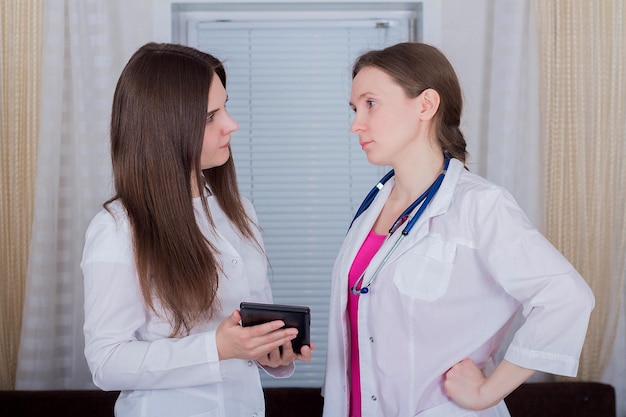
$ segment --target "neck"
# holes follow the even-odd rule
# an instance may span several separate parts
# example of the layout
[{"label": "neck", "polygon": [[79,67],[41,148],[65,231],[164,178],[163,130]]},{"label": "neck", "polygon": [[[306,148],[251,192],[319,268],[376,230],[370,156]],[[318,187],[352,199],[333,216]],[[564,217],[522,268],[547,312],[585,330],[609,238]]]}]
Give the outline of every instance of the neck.
[{"label": "neck", "polygon": [[420,153],[418,157],[404,163],[399,163],[393,166],[395,174],[395,184],[390,197],[401,202],[411,202],[420,195],[432,184],[442,171],[444,167],[444,159],[443,152],[439,149],[429,149],[429,151]]}]

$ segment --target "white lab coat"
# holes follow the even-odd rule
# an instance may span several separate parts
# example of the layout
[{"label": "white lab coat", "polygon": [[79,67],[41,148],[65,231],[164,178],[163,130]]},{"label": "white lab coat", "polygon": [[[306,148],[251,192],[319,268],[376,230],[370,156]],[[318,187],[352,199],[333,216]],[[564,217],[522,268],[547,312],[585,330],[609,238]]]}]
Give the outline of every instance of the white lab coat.
[{"label": "white lab coat", "polygon": [[[504,403],[478,413],[457,407],[446,395],[442,387],[443,375],[454,364],[469,357],[488,373],[494,368],[493,358],[520,305],[526,320],[514,337],[505,355],[507,360],[520,366],[557,374],[573,376],[577,373],[578,361],[594,300],[591,290],[576,270],[532,225],[509,193],[480,177],[466,171],[460,161],[452,159],[441,187],[426,211],[380,272],[367,294],[360,297],[358,315],[362,413],[363,417],[385,416],[456,417],[463,416],[500,417],[509,415]],[[333,272],[324,398],[324,417],[347,417],[349,388],[349,326],[346,312],[348,272],[357,252],[380,212],[394,184],[393,179],[386,184],[368,210],[357,219],[348,233],[337,257]],[[381,248],[370,263],[363,282],[367,282],[376,267],[401,233],[397,232]]]},{"label": "white lab coat", "polygon": [[[137,278],[127,215],[119,201],[110,206],[115,218],[104,209],[95,216],[88,228],[81,267],[84,275],[85,307],[85,353],[95,384],[104,390],[122,390],[115,406],[115,414],[119,417],[164,417],[201,416],[206,417],[263,416],[265,411],[263,394],[256,362],[236,359],[219,361],[214,333],[222,320],[238,308],[241,301],[271,302],[272,297],[267,275],[266,257],[255,244],[241,237],[226,217],[214,198],[207,193],[210,211],[217,230],[210,227],[202,209],[200,197],[194,198],[194,209],[198,224],[205,235],[217,249],[224,272],[220,277],[218,295],[222,311],[208,322],[194,328],[190,336],[179,338],[168,338],[171,328],[167,321],[157,316],[144,304]],[[267,371],[275,376],[290,376],[294,369],[293,365]],[[244,204],[249,215],[256,221],[256,215],[251,204],[244,198]],[[258,240],[262,246],[261,236],[257,234]]]}]

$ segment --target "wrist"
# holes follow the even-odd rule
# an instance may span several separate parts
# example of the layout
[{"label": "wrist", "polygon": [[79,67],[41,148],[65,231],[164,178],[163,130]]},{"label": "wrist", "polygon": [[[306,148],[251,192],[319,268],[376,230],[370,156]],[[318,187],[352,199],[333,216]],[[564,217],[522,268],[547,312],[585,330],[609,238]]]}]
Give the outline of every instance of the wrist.
[{"label": "wrist", "polygon": [[227,359],[231,359],[230,355],[228,354],[228,350],[224,345],[224,343],[222,335],[219,328],[218,328],[216,332],[215,331],[214,342],[218,361],[227,360]]},{"label": "wrist", "polygon": [[484,383],[480,385],[477,396],[474,411],[478,411],[486,409],[494,406],[498,404],[503,398],[500,394],[497,389],[493,389],[493,387],[489,383],[489,379],[486,379]]}]

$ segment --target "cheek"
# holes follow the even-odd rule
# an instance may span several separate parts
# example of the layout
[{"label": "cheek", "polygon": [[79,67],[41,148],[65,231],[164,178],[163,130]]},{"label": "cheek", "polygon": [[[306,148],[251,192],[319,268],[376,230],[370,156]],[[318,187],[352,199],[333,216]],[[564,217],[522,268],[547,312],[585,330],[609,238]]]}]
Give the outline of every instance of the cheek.
[{"label": "cheek", "polygon": [[201,155],[201,165],[203,170],[224,164],[228,159],[230,152],[227,148],[219,148],[220,144],[220,137],[214,129],[207,128],[204,134]]},{"label": "cheek", "polygon": [[212,157],[211,156],[215,153],[215,144],[214,146],[215,141],[213,139],[212,135],[205,133],[203,140],[201,152],[201,159],[204,163],[205,162]]},{"label": "cheek", "polygon": [[209,150],[213,148],[214,148],[218,140],[218,136],[212,126],[207,125],[207,127],[205,130],[203,137],[203,147],[202,145],[203,153],[205,150]]}]

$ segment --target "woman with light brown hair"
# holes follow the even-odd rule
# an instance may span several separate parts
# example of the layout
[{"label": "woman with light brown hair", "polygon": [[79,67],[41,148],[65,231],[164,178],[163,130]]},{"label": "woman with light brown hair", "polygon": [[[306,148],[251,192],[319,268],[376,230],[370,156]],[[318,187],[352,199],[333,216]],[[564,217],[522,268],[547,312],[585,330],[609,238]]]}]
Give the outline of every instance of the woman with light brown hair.
[{"label": "woman with light brown hair", "polygon": [[239,128],[226,109],[226,73],[220,61],[209,54],[182,45],[149,43],[140,48],[130,59],[119,78],[113,101],[111,124],[111,153],[116,194],[89,223],[81,266],[85,284],[85,354],[96,385],[105,390],[121,390],[115,409],[116,416],[209,416],[264,415],[264,401],[258,367],[277,377],[290,376],[294,369],[293,360],[311,360],[311,348],[304,346],[298,355],[290,347],[297,330],[283,328],[282,320],[251,327],[241,327],[238,308],[241,301],[271,302],[272,296],[267,274],[267,261],[255,212],[250,202],[239,194],[230,144],[231,134]]},{"label": "woman with light brown hair", "polygon": [[[333,271],[324,399],[324,417],[398,416],[441,417],[508,417],[504,398],[537,370],[575,377],[594,298],[590,288],[571,264],[534,228],[509,192],[466,169],[466,142],[459,127],[462,107],[462,92],[452,65],[437,48],[421,43],[400,43],[381,50],[365,52],[354,64],[350,104],[355,113],[351,127],[370,163],[394,168],[372,189],[357,212],[337,257]],[[495,358],[517,312],[521,309],[525,320],[508,346],[503,361]]]}]

